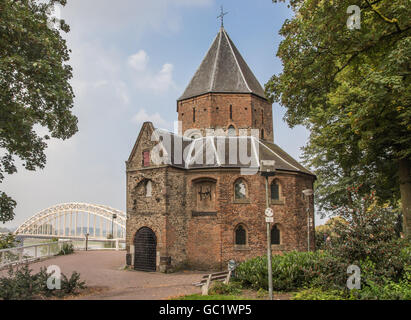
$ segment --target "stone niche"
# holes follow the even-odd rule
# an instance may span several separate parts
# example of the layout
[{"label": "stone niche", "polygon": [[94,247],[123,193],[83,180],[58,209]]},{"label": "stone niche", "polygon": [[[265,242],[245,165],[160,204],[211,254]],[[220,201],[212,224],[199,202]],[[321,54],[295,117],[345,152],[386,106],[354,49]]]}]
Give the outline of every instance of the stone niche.
[{"label": "stone niche", "polygon": [[210,215],[216,215],[216,181],[212,179],[200,179],[193,182],[193,201],[194,205],[193,212],[193,216]]}]

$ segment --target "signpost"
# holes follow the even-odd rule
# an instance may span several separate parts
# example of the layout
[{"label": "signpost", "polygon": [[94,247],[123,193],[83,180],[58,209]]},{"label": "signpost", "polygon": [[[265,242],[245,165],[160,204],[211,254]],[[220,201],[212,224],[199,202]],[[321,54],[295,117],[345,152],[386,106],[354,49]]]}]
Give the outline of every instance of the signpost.
[{"label": "signpost", "polygon": [[271,208],[267,207],[266,211],[265,209],[265,213],[266,219],[265,217],[266,223],[273,223],[274,221],[273,214],[273,210]]},{"label": "signpost", "polygon": [[275,161],[271,160],[261,160],[260,167],[260,172],[262,176],[265,176],[266,194],[266,202],[265,219],[267,227],[267,263],[268,271],[269,293],[269,299],[273,301],[273,293],[272,272],[271,246],[271,227],[270,223],[274,223],[273,211],[270,207],[269,203],[268,180],[268,176],[275,176]]},{"label": "signpost", "polygon": [[302,191],[302,192],[307,199],[307,206],[306,210],[307,216],[307,251],[310,251],[310,229],[312,225],[310,215],[310,207],[309,199],[314,193],[312,189],[306,189]]}]

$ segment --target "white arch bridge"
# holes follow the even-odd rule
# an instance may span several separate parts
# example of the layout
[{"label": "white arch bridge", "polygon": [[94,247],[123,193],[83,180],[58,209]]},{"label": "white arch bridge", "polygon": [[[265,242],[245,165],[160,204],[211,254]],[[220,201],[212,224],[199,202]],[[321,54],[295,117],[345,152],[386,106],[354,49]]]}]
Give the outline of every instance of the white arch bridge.
[{"label": "white arch bridge", "polygon": [[53,238],[84,239],[87,233],[90,239],[106,239],[110,238],[119,239],[125,239],[126,221],[126,214],[119,210],[107,206],[101,205],[82,203],[67,203],[57,205],[41,211],[27,220],[15,231],[15,235],[24,237],[43,238]]}]

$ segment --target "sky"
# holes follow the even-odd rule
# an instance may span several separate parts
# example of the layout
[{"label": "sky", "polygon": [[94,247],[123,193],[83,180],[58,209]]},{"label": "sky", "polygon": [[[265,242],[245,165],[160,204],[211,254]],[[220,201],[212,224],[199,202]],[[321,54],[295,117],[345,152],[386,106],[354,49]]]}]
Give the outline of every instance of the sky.
[{"label": "sky", "polygon": [[[71,83],[76,96],[73,111],[79,120],[79,132],[68,141],[51,140],[46,151],[47,163],[45,169],[32,172],[22,169],[16,174],[6,177],[1,188],[17,201],[16,218],[3,227],[15,228],[39,211],[60,203],[81,202],[103,204],[125,211],[126,184],[125,164],[144,121],[152,121],[156,127],[173,130],[173,124],[177,119],[176,102],[194,74],[219,30],[220,22],[217,18],[221,4],[228,13],[224,20],[225,29],[262,85],[273,75],[281,73],[282,65],[276,54],[281,38],[278,33],[285,20],[291,17],[291,11],[285,4],[274,4],[269,0],[119,0],[68,0],[67,6],[60,10],[60,15],[71,27],[70,34],[64,34],[68,47],[72,50],[70,62],[74,75]],[[300,160],[301,148],[307,143],[308,131],[301,127],[290,129],[283,120],[284,108],[274,103],[273,114],[275,142],[296,159]],[[320,222],[317,216],[316,225]]]}]

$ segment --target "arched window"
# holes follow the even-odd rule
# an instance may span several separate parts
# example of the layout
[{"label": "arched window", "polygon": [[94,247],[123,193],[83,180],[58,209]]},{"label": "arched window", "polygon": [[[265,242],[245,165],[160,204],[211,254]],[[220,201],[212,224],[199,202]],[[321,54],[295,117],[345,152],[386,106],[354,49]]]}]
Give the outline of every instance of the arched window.
[{"label": "arched window", "polygon": [[196,110],[197,109],[193,108],[193,122],[197,121],[196,120]]},{"label": "arched window", "polygon": [[233,112],[232,105],[230,105],[230,120],[234,119],[233,118]]},{"label": "arched window", "polygon": [[277,225],[274,225],[271,230],[271,244],[274,245],[280,245],[281,242],[280,237],[280,230]]},{"label": "arched window", "polygon": [[264,139],[264,129],[261,129],[261,139]]},{"label": "arched window", "polygon": [[151,197],[152,195],[152,182],[149,180],[148,180],[145,185],[145,193],[146,197]]},{"label": "arched window", "polygon": [[228,135],[231,136],[235,136],[236,134],[236,130],[234,126],[232,125],[230,125],[228,129]]},{"label": "arched window", "polygon": [[240,179],[236,181],[234,185],[234,196],[235,200],[240,200],[249,198],[248,197],[247,186],[244,180],[242,179]]},{"label": "arched window", "polygon": [[245,228],[241,225],[239,225],[235,230],[235,244],[238,245],[246,245],[247,243],[247,237]]},{"label": "arched window", "polygon": [[271,200],[277,201],[280,200],[280,187],[277,181],[273,181],[271,184]]}]

